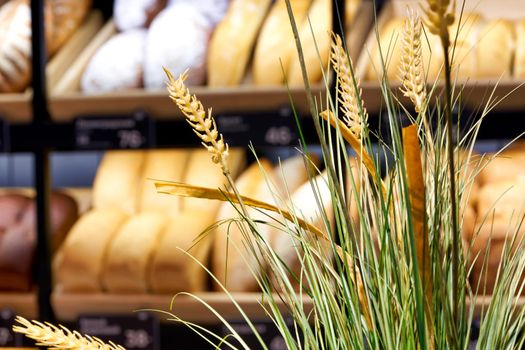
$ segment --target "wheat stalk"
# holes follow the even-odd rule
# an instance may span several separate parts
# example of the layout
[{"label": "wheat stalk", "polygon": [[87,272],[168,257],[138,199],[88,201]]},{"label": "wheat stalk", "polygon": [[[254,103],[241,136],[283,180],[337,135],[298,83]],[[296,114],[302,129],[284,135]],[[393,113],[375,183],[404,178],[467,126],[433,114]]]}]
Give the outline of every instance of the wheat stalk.
[{"label": "wheat stalk", "polygon": [[454,1],[450,7],[450,0],[427,0],[428,7],[423,9],[427,17],[425,22],[430,32],[434,34],[438,35],[448,43],[449,43],[449,36],[448,27],[453,24],[455,17],[454,13],[456,5]]},{"label": "wheat stalk", "polygon": [[332,33],[333,38],[331,46],[330,61],[337,76],[339,101],[343,112],[343,119],[352,133],[360,140],[362,137],[363,129],[367,124],[368,115],[365,108],[359,105],[359,101],[362,101],[361,96],[361,91],[358,81],[354,80],[350,66],[351,60],[347,53],[343,48],[342,41],[340,36]]},{"label": "wheat stalk", "polygon": [[415,14],[415,11],[411,10],[408,13],[403,30],[402,43],[402,50],[400,70],[400,78],[402,85],[400,88],[405,97],[409,97],[413,104],[417,113],[423,114],[425,110],[427,98],[422,60],[422,45],[421,41],[422,27],[422,23],[420,17]]},{"label": "wheat stalk", "polygon": [[13,331],[24,334],[27,337],[37,341],[37,345],[49,347],[51,349],[91,350],[125,350],[124,348],[111,342],[107,344],[95,337],[83,336],[77,332],[73,332],[62,326],[58,327],[48,323],[43,323],[36,321],[29,321],[23,317],[17,316],[16,320],[21,326],[13,325]]},{"label": "wheat stalk", "polygon": [[223,136],[218,132],[215,120],[212,116],[212,112],[211,107],[206,114],[202,104],[195,95],[191,95],[189,89],[185,86],[184,82],[187,78],[187,70],[176,79],[167,68],[163,68],[169,80],[167,86],[170,98],[174,101],[182,112],[186,117],[188,122],[192,127],[194,132],[201,140],[203,145],[212,155],[212,162],[220,164],[224,173],[229,173],[226,161],[228,154],[228,146],[224,141]]}]

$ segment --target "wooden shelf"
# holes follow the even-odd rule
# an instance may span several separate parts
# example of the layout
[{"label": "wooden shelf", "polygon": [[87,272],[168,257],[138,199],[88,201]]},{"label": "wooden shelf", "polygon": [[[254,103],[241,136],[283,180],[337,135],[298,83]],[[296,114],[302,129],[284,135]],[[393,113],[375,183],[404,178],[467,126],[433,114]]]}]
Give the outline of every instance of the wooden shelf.
[{"label": "wooden shelf", "polygon": [[21,292],[0,292],[0,309],[6,308],[12,310],[16,314],[24,317],[33,319],[37,317],[38,312],[36,292],[19,293]]},{"label": "wooden shelf", "polygon": [[[135,311],[145,309],[152,309],[171,312],[184,320],[202,323],[215,323],[220,322],[214,314],[200,301],[196,299],[199,298],[225,318],[229,320],[241,320],[242,316],[226,294],[213,292],[195,293],[196,298],[186,295],[180,295],[176,297],[171,311],[170,306],[174,295],[125,294],[70,294],[55,292],[52,296],[52,304],[58,320],[65,321],[76,320],[79,315],[86,314],[129,314]],[[235,293],[233,297],[250,319],[266,319],[269,318],[261,305],[262,299],[260,293]],[[308,310],[312,308],[311,301],[307,300],[304,307]],[[169,318],[159,312],[159,319]],[[281,310],[285,311],[285,305],[281,304]]]}]

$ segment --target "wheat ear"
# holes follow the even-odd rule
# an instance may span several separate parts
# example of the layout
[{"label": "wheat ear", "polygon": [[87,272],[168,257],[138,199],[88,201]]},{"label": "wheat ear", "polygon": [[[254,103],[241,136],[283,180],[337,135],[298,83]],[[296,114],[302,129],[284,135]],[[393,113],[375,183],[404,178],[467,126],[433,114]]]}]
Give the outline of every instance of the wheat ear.
[{"label": "wheat ear", "polygon": [[343,119],[356,138],[361,139],[363,132],[363,127],[367,125],[368,116],[365,108],[359,105],[359,101],[362,101],[361,96],[361,90],[359,86],[359,82],[355,79],[350,68],[351,60],[347,53],[343,48],[342,41],[340,36],[332,33],[333,40],[331,45],[330,60],[333,68],[336,73],[338,82],[338,97],[343,113]]},{"label": "wheat ear", "polygon": [[23,317],[17,316],[16,321],[22,326],[14,325],[13,330],[18,333],[21,333],[30,338],[37,341],[37,345],[49,347],[50,349],[95,350],[125,350],[124,348],[111,342],[108,345],[97,338],[88,336],[83,336],[77,332],[73,332],[62,326],[58,327],[48,323],[43,323],[36,321],[29,321]]},{"label": "wheat ear", "polygon": [[422,45],[421,41],[422,27],[422,23],[420,18],[413,10],[409,12],[404,24],[402,40],[402,51],[400,69],[400,79],[402,82],[401,90],[406,97],[409,97],[414,105],[416,112],[421,114],[424,113],[426,106],[426,93],[422,60]]},{"label": "wheat ear", "polygon": [[191,95],[189,89],[185,86],[184,82],[187,78],[187,70],[176,79],[167,68],[163,68],[168,78],[167,88],[171,99],[173,100],[186,117],[188,122],[192,127],[194,132],[201,140],[203,145],[212,155],[212,161],[217,164],[221,165],[223,172],[227,173],[228,169],[226,161],[228,154],[228,145],[224,142],[222,134],[218,132],[215,120],[212,116],[212,112],[211,107],[206,114],[202,104],[195,95]]},{"label": "wheat ear", "polygon": [[427,17],[426,24],[430,32],[441,37],[446,43],[449,43],[449,36],[448,27],[453,24],[455,18],[454,13],[456,5],[455,0],[453,2],[451,7],[450,4],[450,0],[427,0],[428,7],[424,7],[423,9]]}]

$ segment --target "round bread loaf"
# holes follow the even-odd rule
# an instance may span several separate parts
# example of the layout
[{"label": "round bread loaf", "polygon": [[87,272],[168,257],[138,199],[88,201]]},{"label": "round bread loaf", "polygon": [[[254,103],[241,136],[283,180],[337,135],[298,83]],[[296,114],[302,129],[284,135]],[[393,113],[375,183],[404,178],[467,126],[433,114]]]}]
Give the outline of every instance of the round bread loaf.
[{"label": "round bread loaf", "polygon": [[121,31],[126,31],[132,29],[148,27],[151,22],[155,17],[166,5],[166,0],[114,0],[113,17],[117,28]]},{"label": "round bread loaf", "polygon": [[205,81],[206,75],[205,68],[208,43],[211,28],[207,20],[199,12],[196,8],[185,3],[177,3],[162,11],[154,20],[148,32],[146,44],[146,51],[144,71],[144,77],[145,87],[149,89],[160,89],[164,87],[166,79],[163,67],[168,68],[176,77],[189,68],[189,76],[186,82],[189,85],[202,85]]},{"label": "round bread loaf", "polygon": [[15,224],[20,221],[26,208],[30,202],[30,198],[19,194],[6,194],[1,196],[0,197],[0,235],[4,231],[9,227]]},{"label": "round bread loaf", "polygon": [[175,4],[184,2],[190,4],[196,8],[209,22],[213,26],[217,25],[221,20],[224,16],[228,8],[230,0],[201,0],[197,1],[193,0],[168,0],[168,6]]},{"label": "round bread loaf", "polygon": [[101,46],[92,58],[83,74],[81,82],[81,87],[84,92],[92,93],[96,93],[138,88],[142,86],[144,56],[144,51],[147,31],[144,29],[138,29],[117,34]]}]

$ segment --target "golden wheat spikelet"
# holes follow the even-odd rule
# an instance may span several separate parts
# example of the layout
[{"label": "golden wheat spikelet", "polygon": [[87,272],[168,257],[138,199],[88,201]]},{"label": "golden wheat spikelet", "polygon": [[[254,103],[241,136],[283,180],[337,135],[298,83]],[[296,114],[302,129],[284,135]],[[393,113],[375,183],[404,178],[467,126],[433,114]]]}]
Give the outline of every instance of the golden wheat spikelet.
[{"label": "golden wheat spikelet", "polygon": [[416,113],[424,113],[426,105],[426,93],[424,75],[422,60],[422,45],[421,41],[422,29],[422,23],[420,18],[413,10],[409,12],[404,24],[402,40],[402,51],[400,69],[400,79],[402,83],[401,90],[405,96],[410,98],[415,107]]},{"label": "golden wheat spikelet", "polygon": [[362,113],[358,102],[361,100],[361,90],[359,86],[359,82],[354,77],[350,68],[351,60],[343,47],[341,37],[336,34],[332,34],[333,38],[331,46],[330,61],[337,76],[339,101],[343,112],[343,118],[350,130],[359,140],[362,137],[363,127],[367,125],[368,116],[365,108],[363,106]]},{"label": "golden wheat spikelet", "polygon": [[430,32],[434,34],[439,35],[447,44],[449,41],[449,36],[448,27],[453,24],[454,20],[454,13],[456,5],[455,0],[453,2],[451,7],[450,4],[450,0],[427,0],[427,8],[423,7],[423,11],[424,11],[427,17],[425,22]]},{"label": "golden wheat spikelet", "polygon": [[173,100],[186,117],[188,122],[192,127],[195,133],[202,141],[203,146],[212,154],[212,162],[220,164],[224,172],[227,172],[226,161],[228,154],[228,145],[224,142],[222,134],[219,133],[210,108],[206,114],[202,104],[195,95],[191,95],[189,89],[185,86],[184,82],[187,78],[187,70],[176,79],[167,68],[163,68],[168,78],[167,88],[171,99]]},{"label": "golden wheat spikelet", "polygon": [[88,336],[83,336],[77,332],[73,332],[61,325],[60,328],[49,323],[43,323],[36,321],[29,321],[23,317],[17,316],[16,321],[22,326],[13,326],[13,330],[26,336],[36,341],[38,346],[45,346],[51,349],[94,350],[125,350],[124,348],[111,342],[108,345],[97,338]]}]

